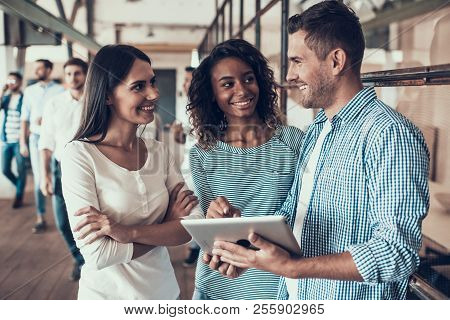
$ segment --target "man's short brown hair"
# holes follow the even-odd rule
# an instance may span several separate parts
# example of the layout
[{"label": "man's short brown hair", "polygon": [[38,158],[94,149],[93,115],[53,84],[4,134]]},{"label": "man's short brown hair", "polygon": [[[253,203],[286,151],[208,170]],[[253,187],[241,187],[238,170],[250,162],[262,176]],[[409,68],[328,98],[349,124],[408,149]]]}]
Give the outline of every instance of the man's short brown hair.
[{"label": "man's short brown hair", "polygon": [[323,1],[309,8],[302,13],[290,17],[288,24],[289,35],[301,30],[307,33],[305,40],[306,45],[313,51],[320,60],[324,60],[331,50],[342,47],[350,61],[350,68],[359,76],[365,47],[365,42],[360,22],[354,11],[344,4],[338,1]]},{"label": "man's short brown hair", "polygon": [[65,63],[63,67],[64,69],[68,66],[73,65],[81,67],[82,70],[84,74],[87,74],[88,66],[88,64],[84,61],[78,58],[71,58]]}]

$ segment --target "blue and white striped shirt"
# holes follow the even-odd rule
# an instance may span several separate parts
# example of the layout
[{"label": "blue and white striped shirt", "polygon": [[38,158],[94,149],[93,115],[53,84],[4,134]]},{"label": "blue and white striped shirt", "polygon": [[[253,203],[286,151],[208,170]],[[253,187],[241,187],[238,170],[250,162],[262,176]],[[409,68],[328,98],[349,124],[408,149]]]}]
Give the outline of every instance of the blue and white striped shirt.
[{"label": "blue and white striped shirt", "polygon": [[[211,150],[204,150],[197,144],[190,150],[190,164],[195,188],[202,210],[206,213],[211,201],[220,196],[225,196],[231,204],[240,209],[242,216],[249,217],[253,216],[272,215],[281,207],[292,185],[295,169],[299,155],[299,151],[304,133],[298,128],[286,126],[281,126],[276,132],[272,138],[262,145],[250,148],[238,148],[220,141]],[[197,264],[195,287],[212,299],[277,299],[279,276],[263,271],[255,269],[249,269],[241,277],[234,279],[226,278],[200,261]]]},{"label": "blue and white striped shirt", "polygon": [[[427,212],[429,205],[428,174],[429,164],[429,154],[422,134],[409,120],[377,99],[374,88],[364,88],[331,120],[332,130],[325,138],[317,164],[311,198],[303,225],[301,247],[305,257],[313,257],[349,251],[364,282],[344,281],[308,278],[298,280],[298,299],[405,299],[408,280],[419,264],[418,252],[421,246],[421,223]],[[292,225],[295,220],[296,210],[303,172],[318,137],[327,119],[322,109],[305,135],[293,185],[285,202],[277,214],[286,216]],[[285,300],[288,296],[285,279],[281,277],[279,298]]]}]

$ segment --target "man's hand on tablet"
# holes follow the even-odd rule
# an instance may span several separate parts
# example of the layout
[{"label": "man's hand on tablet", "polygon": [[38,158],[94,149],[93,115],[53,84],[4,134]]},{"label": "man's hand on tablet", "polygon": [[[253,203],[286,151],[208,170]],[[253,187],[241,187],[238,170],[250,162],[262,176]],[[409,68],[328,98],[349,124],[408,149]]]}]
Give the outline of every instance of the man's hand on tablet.
[{"label": "man's hand on tablet", "polygon": [[288,277],[292,276],[289,272],[288,267],[291,257],[287,251],[276,245],[264,239],[260,236],[254,233],[249,236],[250,243],[260,249],[258,250],[248,249],[234,243],[223,241],[216,241],[213,250],[213,257],[218,257],[218,261],[232,265],[242,269],[249,268],[255,268]]},{"label": "man's hand on tablet", "polygon": [[226,277],[231,279],[236,278],[243,274],[248,269],[246,268],[240,268],[235,266],[228,263],[222,262],[220,261],[220,257],[216,255],[212,256],[211,256],[204,252],[203,257],[203,262],[208,265],[211,269],[219,271],[222,275]]}]

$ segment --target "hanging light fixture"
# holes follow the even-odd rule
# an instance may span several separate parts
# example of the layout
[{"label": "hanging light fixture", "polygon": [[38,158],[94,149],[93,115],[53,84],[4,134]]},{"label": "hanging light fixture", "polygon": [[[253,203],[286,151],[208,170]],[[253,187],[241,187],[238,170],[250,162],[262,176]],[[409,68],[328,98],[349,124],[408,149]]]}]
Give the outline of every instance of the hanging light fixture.
[{"label": "hanging light fixture", "polygon": [[192,49],[191,54],[191,61],[190,66],[196,68],[199,66],[199,57],[198,50],[196,49]]}]

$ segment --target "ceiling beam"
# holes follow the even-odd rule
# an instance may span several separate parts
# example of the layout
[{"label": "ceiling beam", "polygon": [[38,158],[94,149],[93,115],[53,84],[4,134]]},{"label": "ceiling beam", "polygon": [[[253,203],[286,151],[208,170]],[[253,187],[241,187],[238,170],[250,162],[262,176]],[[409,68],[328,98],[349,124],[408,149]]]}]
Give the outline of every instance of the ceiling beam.
[{"label": "ceiling beam", "polygon": [[55,0],[55,2],[56,2],[60,17],[64,20],[67,21],[66,14],[65,15],[64,5],[62,4],[62,0]]},{"label": "ceiling beam", "polygon": [[161,53],[191,53],[192,50],[197,48],[197,43],[187,44],[181,44],[163,43],[159,43],[141,44],[134,43],[130,44],[141,50],[145,52],[154,53],[156,52]]},{"label": "ceiling beam", "polygon": [[7,0],[0,0],[0,8],[9,14],[14,15],[24,20],[29,21],[34,24],[55,32],[60,32],[70,41],[76,42],[88,49],[91,53],[95,53],[102,47],[94,39],[80,32],[71,26],[68,22],[56,17],[41,7],[32,2],[27,1]]},{"label": "ceiling beam", "polygon": [[73,5],[72,11],[71,14],[69,21],[70,24],[73,25],[77,14],[80,7],[82,7],[82,3],[81,0],[76,0]]},{"label": "ceiling beam", "polygon": [[[85,5],[86,9],[86,14],[87,32],[87,36],[89,39],[93,39],[94,31],[93,33],[94,19],[94,0],[84,0]],[[92,51],[88,52],[88,61],[91,62],[93,58]]]},{"label": "ceiling beam", "polygon": [[[65,21],[67,21],[67,18],[65,13],[64,6],[62,2],[62,0],[55,0],[56,2],[60,17]],[[71,58],[73,57],[73,43],[69,41],[67,43],[68,57]]]},{"label": "ceiling beam", "polygon": [[199,24],[195,25],[191,24],[169,23],[153,23],[131,22],[129,23],[120,22],[114,24],[125,28],[139,28],[143,27],[156,28],[160,28],[172,30],[179,29],[191,29],[189,30],[207,29],[209,25],[201,25]]}]

